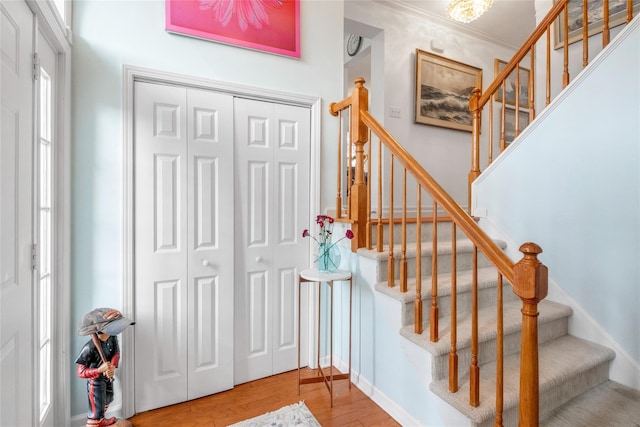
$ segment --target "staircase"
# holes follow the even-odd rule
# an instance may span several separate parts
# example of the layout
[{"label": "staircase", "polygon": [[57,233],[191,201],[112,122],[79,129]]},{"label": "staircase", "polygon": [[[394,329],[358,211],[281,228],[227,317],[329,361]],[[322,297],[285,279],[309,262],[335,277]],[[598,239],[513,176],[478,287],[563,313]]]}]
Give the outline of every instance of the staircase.
[{"label": "staircase", "polygon": [[[579,230],[562,239],[564,221],[546,222],[531,234],[522,228],[528,224],[540,225],[537,207],[555,207],[574,202],[555,189],[580,151],[594,150],[593,164],[598,165],[598,140],[572,138],[568,131],[600,120],[596,106],[607,112],[615,110],[584,92],[573,100],[577,107],[589,106],[571,128],[558,113],[567,97],[596,71],[606,56],[630,48],[638,23],[633,17],[632,1],[626,1],[626,22],[631,24],[609,45],[608,9],[603,1],[602,55],[569,86],[577,57],[574,45],[569,56],[568,30],[569,0],[558,0],[519,50],[484,92],[475,87],[468,104],[472,115],[472,137],[468,208],[476,208],[476,214],[496,226],[509,222],[518,242],[509,245],[491,238],[477,222],[369,112],[367,90],[361,78],[355,80],[355,87],[347,98],[331,104],[328,109],[349,132],[348,142],[343,145],[339,131],[337,171],[343,170],[341,149],[348,154],[347,185],[343,193],[341,172],[337,173],[336,218],[350,225],[355,236],[350,249],[359,256],[355,271],[367,286],[375,288],[374,298],[363,299],[371,309],[362,325],[374,328],[371,341],[361,340],[374,357],[367,367],[373,387],[380,383],[394,405],[406,402],[408,411],[426,425],[462,425],[465,416],[471,425],[581,425],[640,425],[640,393],[609,381],[610,362],[618,355],[611,375],[623,381],[618,365],[626,364],[625,374],[638,371],[636,363],[611,341],[614,350],[568,335],[571,308],[547,299],[549,269],[537,258],[547,244],[551,250],[546,255],[554,262],[570,248],[553,243],[579,241],[589,251]],[[518,76],[520,67],[530,69],[528,98],[526,103],[530,126],[523,130],[515,120],[515,141],[506,148],[506,101],[495,101],[498,90],[504,88],[511,72]],[[410,353],[424,352],[431,366],[430,391],[424,398],[415,393],[422,384],[413,381],[418,371],[414,353],[407,357],[404,338],[417,345]],[[578,266],[568,263],[564,269],[556,265],[566,284],[572,280],[571,272],[582,275],[583,281],[570,283],[574,295],[582,291],[581,284],[588,281],[591,291],[606,292],[606,277],[594,284]],[[439,220],[433,240],[428,234],[431,227],[420,227],[428,215],[443,212],[452,224],[451,228]],[[553,22],[560,22],[564,40],[562,51],[552,53],[551,36]],[[392,324],[381,326],[397,304],[401,338],[390,338]],[[582,32],[582,68],[588,67],[589,38],[586,25]],[[554,181],[546,180],[545,161],[556,165]],[[552,87],[561,83],[564,90],[552,106]],[[590,187],[580,180],[573,188],[605,188],[597,181]],[[499,147],[499,151],[510,150],[493,163],[493,152]],[[594,267],[610,255],[589,258]],[[566,146],[576,146],[575,150],[557,150],[559,139]],[[550,203],[540,194],[558,196],[557,204]],[[594,194],[585,191],[583,202],[586,207]],[[620,196],[603,206],[620,205]],[[552,161],[560,154],[565,154],[566,162]],[[616,188],[621,184],[615,180],[607,188]],[[635,128],[619,136],[635,135]],[[584,318],[583,312],[576,312],[576,320]],[[522,240],[539,237],[538,243]],[[522,105],[516,96],[516,111]],[[629,384],[637,384],[637,378],[630,378]],[[545,99],[534,97],[545,91]],[[455,230],[467,235],[461,239]],[[518,244],[521,254],[513,253]],[[636,87],[633,80],[627,86]]]},{"label": "staircase", "polygon": [[[387,280],[388,246],[381,252],[364,249],[358,250],[358,256],[375,260],[378,264],[376,290],[400,302],[402,327],[398,333],[431,354],[432,382],[430,386],[431,391],[466,416],[472,426],[493,426],[496,415],[495,403],[497,271],[480,256],[478,264],[478,317],[480,381],[480,405],[476,407],[469,406],[469,368],[471,360],[471,270],[465,270],[471,266],[472,245],[465,238],[457,240],[457,310],[458,314],[457,345],[459,372],[459,390],[454,393],[449,391],[450,312],[451,296],[451,246],[438,245],[438,296],[440,336],[438,342],[431,342],[429,336],[431,296],[430,286],[422,286],[424,333],[414,333],[414,315],[415,277],[408,279],[408,292],[401,293],[398,285],[389,288]],[[571,307],[545,300],[538,305],[540,404],[540,426],[640,426],[640,392],[608,380],[609,364],[615,355],[612,349],[568,335],[568,321],[572,313]],[[513,293],[510,284],[504,282],[504,401],[503,424],[507,426],[517,426],[520,360],[521,302]],[[431,227],[422,227],[422,266],[431,265]],[[450,241],[450,222],[438,222],[438,238],[446,242]],[[415,274],[416,251],[407,251],[406,256],[409,274]],[[431,284],[429,272],[423,272],[422,283]],[[396,264],[400,258],[399,248],[397,248]],[[505,247],[504,243],[497,241],[498,246]],[[396,265],[394,271],[399,273],[400,267]]]}]

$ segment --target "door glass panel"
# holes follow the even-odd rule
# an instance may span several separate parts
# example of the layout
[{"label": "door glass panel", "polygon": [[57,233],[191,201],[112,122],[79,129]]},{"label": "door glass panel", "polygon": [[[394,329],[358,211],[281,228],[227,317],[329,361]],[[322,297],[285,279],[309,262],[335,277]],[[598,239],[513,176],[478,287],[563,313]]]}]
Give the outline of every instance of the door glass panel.
[{"label": "door glass panel", "polygon": [[55,5],[58,12],[63,21],[66,21],[66,1],[64,0],[53,0],[54,4]]},{"label": "door glass panel", "polygon": [[51,387],[52,361],[52,289],[53,285],[52,266],[52,145],[52,89],[50,77],[42,67],[40,71],[39,114],[40,121],[39,132],[39,150],[38,163],[39,177],[37,193],[39,196],[38,200],[39,222],[38,244],[40,260],[38,274],[39,326],[38,333],[39,341],[39,404],[41,421],[46,415],[51,405],[52,392]]}]

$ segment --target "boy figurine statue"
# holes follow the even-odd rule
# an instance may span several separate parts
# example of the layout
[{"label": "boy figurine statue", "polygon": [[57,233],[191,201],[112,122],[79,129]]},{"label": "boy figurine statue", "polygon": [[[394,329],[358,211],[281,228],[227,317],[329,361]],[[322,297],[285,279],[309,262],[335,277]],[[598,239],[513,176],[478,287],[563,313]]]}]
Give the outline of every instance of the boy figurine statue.
[{"label": "boy figurine statue", "polygon": [[120,354],[117,336],[127,327],[136,323],[124,317],[118,310],[110,308],[97,308],[85,315],[79,325],[78,334],[82,336],[91,335],[92,339],[85,344],[76,359],[78,377],[87,379],[88,411],[86,427],[100,427],[113,425],[117,422],[115,416],[105,420],[105,413],[109,405],[113,400],[113,381],[115,370],[119,365]]}]

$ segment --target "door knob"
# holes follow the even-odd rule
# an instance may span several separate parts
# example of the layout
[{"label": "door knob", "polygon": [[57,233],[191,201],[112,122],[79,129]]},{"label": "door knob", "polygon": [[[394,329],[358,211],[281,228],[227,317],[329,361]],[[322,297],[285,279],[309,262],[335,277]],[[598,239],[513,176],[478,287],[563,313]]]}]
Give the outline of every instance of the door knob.
[{"label": "door knob", "polygon": [[260,263],[264,260],[263,259],[261,256],[257,256],[256,258],[256,262],[259,263]]},{"label": "door knob", "polygon": [[209,266],[210,265],[209,261],[205,259],[205,260],[202,261],[202,265],[205,267]]}]

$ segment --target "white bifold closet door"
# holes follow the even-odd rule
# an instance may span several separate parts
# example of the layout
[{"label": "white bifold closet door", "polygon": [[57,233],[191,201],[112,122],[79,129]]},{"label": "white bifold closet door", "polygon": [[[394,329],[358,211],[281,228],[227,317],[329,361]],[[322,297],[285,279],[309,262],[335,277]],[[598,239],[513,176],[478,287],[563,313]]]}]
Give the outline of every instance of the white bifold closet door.
[{"label": "white bifold closet door", "polygon": [[[139,412],[196,398],[231,388],[236,384],[294,369],[297,365],[297,276],[308,263],[308,242],[302,238],[302,230],[309,227],[310,108],[239,98],[211,91],[137,81],[134,88],[135,270],[135,411]],[[307,344],[307,312],[302,313],[302,346]]]},{"label": "white bifold closet door", "polygon": [[134,91],[135,247],[135,411],[139,412],[204,396],[233,387],[233,289],[234,285],[233,140],[233,96],[208,91],[148,83],[136,82]]},{"label": "white bifold closet door", "polygon": [[[297,368],[297,283],[299,271],[308,265],[308,241],[302,238],[302,230],[309,227],[309,199],[310,109],[301,107],[237,98],[235,102],[236,189],[235,198],[236,215],[235,357],[235,383],[239,384]],[[307,335],[303,328],[301,347],[305,347]],[[307,314],[304,310],[302,324],[306,324]]]}]

